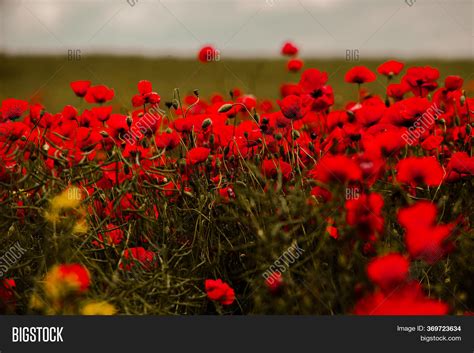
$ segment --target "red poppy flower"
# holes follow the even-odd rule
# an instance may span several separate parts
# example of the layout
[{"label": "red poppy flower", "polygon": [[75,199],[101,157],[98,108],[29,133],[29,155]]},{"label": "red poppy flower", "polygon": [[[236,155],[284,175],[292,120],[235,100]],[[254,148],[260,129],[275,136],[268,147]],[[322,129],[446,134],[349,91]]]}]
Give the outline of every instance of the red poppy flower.
[{"label": "red poppy flower", "polygon": [[301,70],[304,64],[304,62],[300,59],[290,59],[287,64],[287,67],[288,71],[293,72],[297,72]]},{"label": "red poppy flower", "polygon": [[103,122],[108,120],[112,112],[112,109],[114,109],[110,106],[102,106],[98,107],[95,107],[91,109],[91,111],[96,118],[100,121]]},{"label": "red poppy flower", "polygon": [[156,92],[152,92],[152,86],[151,81],[143,80],[138,83],[138,88],[139,94],[132,97],[132,105],[135,107],[140,107],[146,104],[157,104],[160,102],[161,98]]},{"label": "red poppy flower", "polygon": [[345,81],[349,83],[355,83],[360,84],[372,82],[376,80],[376,75],[366,67],[364,66],[356,66],[348,71],[345,76]]},{"label": "red poppy flower", "polygon": [[404,64],[400,62],[394,60],[390,60],[378,66],[377,71],[381,74],[390,77],[397,75],[401,72],[404,66]]},{"label": "red poppy flower", "polygon": [[208,279],[205,282],[205,288],[207,295],[210,300],[216,301],[223,305],[230,305],[234,302],[235,298],[235,293],[233,289],[226,283],[219,279],[216,280]]},{"label": "red poppy flower", "polygon": [[429,186],[439,186],[443,180],[444,174],[442,167],[434,157],[409,157],[399,161],[396,167],[397,173],[397,178],[398,182],[411,185],[410,186],[426,185]]},{"label": "red poppy flower", "polygon": [[191,149],[187,152],[186,161],[188,165],[193,165],[205,162],[209,155],[211,150],[209,148],[201,147],[196,147]]},{"label": "red poppy flower", "polygon": [[322,95],[322,89],[328,81],[328,76],[326,72],[322,72],[316,69],[309,69],[304,71],[301,77],[299,84],[303,93],[309,94],[312,98],[317,99]]},{"label": "red poppy flower", "polygon": [[407,229],[405,237],[406,246],[410,255],[413,259],[420,259],[430,264],[434,264],[454,249],[454,245],[449,239],[453,234],[454,228],[454,224],[448,224],[444,225],[439,225],[431,227],[412,229]]},{"label": "red poppy flower", "polygon": [[436,262],[453,249],[453,244],[449,239],[454,231],[454,224],[438,225],[436,222],[436,217],[437,211],[436,207],[433,203],[426,201],[420,201],[409,207],[400,209],[397,216],[399,223],[406,229],[405,240],[410,256],[415,259],[421,259],[431,264]]},{"label": "red poppy flower", "polygon": [[146,270],[150,270],[157,265],[157,261],[156,254],[152,251],[147,250],[142,247],[135,247],[124,250],[122,254],[123,257],[119,266],[122,270],[129,271],[137,265]]},{"label": "red poppy flower", "polygon": [[28,102],[11,98],[10,98],[3,101],[1,107],[1,111],[0,122],[8,120],[14,120],[20,118],[27,109],[29,105]]},{"label": "red poppy flower", "polygon": [[458,177],[465,177],[474,175],[474,157],[470,157],[466,152],[457,152],[452,155],[450,160],[447,166],[448,172],[451,178]]},{"label": "red poppy flower", "polygon": [[104,85],[99,85],[97,86],[93,86],[89,88],[86,95],[85,96],[85,100],[89,103],[104,103],[113,99],[115,94],[113,89],[111,89]]},{"label": "red poppy flower", "polygon": [[431,151],[439,148],[444,139],[443,136],[438,136],[440,135],[434,136],[435,135],[430,135],[429,137],[424,140],[421,144],[421,146],[424,150]]},{"label": "red poppy flower", "polygon": [[318,162],[314,169],[310,171],[309,175],[313,178],[321,181],[325,183],[334,182],[347,183],[345,182],[361,180],[360,179],[362,175],[361,170],[357,163],[352,159],[346,156],[340,155],[334,156],[326,155]]},{"label": "red poppy flower", "polygon": [[282,84],[280,87],[280,94],[283,98],[290,95],[298,95],[302,94],[302,90],[300,85],[299,84],[285,83],[287,84]]},{"label": "red poppy flower", "polygon": [[271,293],[275,294],[279,292],[283,284],[283,277],[280,272],[272,272],[265,280],[265,284],[268,289]]},{"label": "red poppy flower", "polygon": [[290,179],[292,171],[292,168],[290,164],[282,160],[264,160],[262,164],[262,173],[266,178],[277,179],[280,172],[281,173],[283,180],[286,181]]},{"label": "red poppy flower", "polygon": [[282,47],[281,51],[282,55],[289,56],[293,56],[297,54],[298,52],[298,48],[291,42],[286,42]]},{"label": "red poppy flower", "polygon": [[27,125],[22,122],[17,122],[9,121],[5,123],[0,123],[0,141],[16,141],[24,137],[26,138],[30,129]]},{"label": "red poppy flower", "polygon": [[227,186],[227,187],[220,188],[218,191],[220,197],[224,203],[228,203],[229,202],[236,197],[234,190],[231,186]]},{"label": "red poppy flower", "polygon": [[415,280],[395,289],[389,293],[385,293],[381,291],[376,291],[375,293],[368,295],[357,302],[354,310],[354,314],[359,315],[387,315],[391,316],[398,315],[447,315],[450,309],[446,303],[426,297],[419,283]]},{"label": "red poppy flower", "polygon": [[402,79],[405,83],[409,85],[413,93],[417,96],[426,97],[428,93],[439,87],[436,81],[439,77],[439,71],[436,69],[428,66],[426,67],[413,67],[408,69],[406,74]]},{"label": "red poppy flower", "polygon": [[81,98],[86,96],[87,93],[89,88],[91,85],[91,81],[74,81],[76,82],[71,82],[70,85],[76,96],[81,97]]},{"label": "red poppy flower", "polygon": [[430,227],[435,224],[436,217],[437,211],[436,206],[432,202],[424,201],[420,201],[410,207],[406,208],[400,209],[397,216],[398,217],[398,221],[404,228],[409,229],[416,229]]},{"label": "red poppy flower", "polygon": [[447,76],[445,80],[445,87],[448,91],[452,91],[457,90],[462,88],[464,80],[461,77],[457,76]]},{"label": "red poppy flower", "polygon": [[88,288],[90,284],[90,276],[89,272],[83,265],[79,264],[61,264],[58,268],[58,275],[60,280],[70,281],[73,280],[78,283],[78,290],[81,292],[85,292]]},{"label": "red poppy flower", "polygon": [[111,114],[107,122],[107,127],[108,125],[107,131],[110,136],[118,143],[127,136],[124,135],[129,131],[131,124],[130,125],[126,115],[118,114]]},{"label": "red poppy flower", "polygon": [[310,195],[315,197],[316,198],[322,200],[320,201],[329,202],[332,198],[332,194],[328,189],[320,187],[321,186],[316,186],[312,188],[310,192]]},{"label": "red poppy flower", "polygon": [[201,48],[198,54],[198,58],[200,62],[205,63],[216,61],[219,57],[219,51],[212,46],[203,46],[205,47]]},{"label": "red poppy flower", "polygon": [[282,99],[277,101],[280,107],[283,114],[287,119],[296,120],[302,119],[311,109],[312,103],[312,99],[307,95],[302,96],[290,95]]},{"label": "red poppy flower", "polygon": [[156,134],[155,139],[156,144],[158,148],[162,149],[166,148],[170,150],[174,148],[179,145],[180,141],[180,136],[176,131],[169,129],[163,133],[159,134]]},{"label": "red poppy flower", "polygon": [[5,278],[7,279],[1,279],[0,282],[0,310],[4,310],[9,306],[14,305],[15,301],[15,295],[13,291],[16,286],[15,280],[10,278]]},{"label": "red poppy flower", "polygon": [[121,243],[123,239],[124,234],[122,230],[117,226],[113,224],[107,224],[105,228],[105,230],[104,234],[99,233],[98,236],[99,241],[94,241],[91,243],[95,246],[99,247],[103,247],[104,243],[108,245],[117,245]]},{"label": "red poppy flower", "polygon": [[377,193],[368,194],[362,194],[356,199],[346,201],[345,207],[347,211],[346,220],[348,224],[357,227],[360,236],[365,239],[369,239],[373,234],[373,232],[381,233],[384,225],[384,219],[382,215],[382,210],[384,203],[383,197]]},{"label": "red poppy flower", "polygon": [[409,268],[410,264],[407,258],[397,253],[392,253],[376,258],[370,261],[367,267],[368,276],[371,281],[378,286],[385,292],[391,291],[403,283],[408,279]]},{"label": "red poppy flower", "polygon": [[403,83],[399,84],[395,83],[387,86],[387,95],[392,98],[393,98],[398,101],[398,100],[402,100],[405,94],[410,91],[410,87],[407,85]]}]

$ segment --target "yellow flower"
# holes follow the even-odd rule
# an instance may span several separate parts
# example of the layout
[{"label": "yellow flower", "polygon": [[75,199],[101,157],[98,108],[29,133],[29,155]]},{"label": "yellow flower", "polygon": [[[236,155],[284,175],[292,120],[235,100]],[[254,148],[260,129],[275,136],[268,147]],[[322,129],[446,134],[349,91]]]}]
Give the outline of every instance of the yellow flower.
[{"label": "yellow flower", "polygon": [[59,213],[54,211],[53,212],[47,211],[45,211],[44,216],[46,220],[52,223],[56,223],[59,222],[60,218]]},{"label": "yellow flower", "polygon": [[51,208],[53,212],[57,212],[60,210],[71,209],[75,209],[79,207],[81,203],[82,198],[82,194],[80,189],[74,186],[71,186],[65,190],[60,194],[54,197],[51,201]]},{"label": "yellow flower", "polygon": [[36,293],[35,293],[31,296],[30,301],[30,308],[34,310],[39,310],[44,308],[45,304],[38,294]]},{"label": "yellow flower", "polygon": [[81,310],[81,314],[84,315],[103,315],[101,316],[110,315],[114,315],[117,311],[115,307],[111,304],[105,301],[100,301],[96,302],[91,302],[83,306]]},{"label": "yellow flower", "polygon": [[79,294],[86,291],[90,284],[90,274],[86,268],[79,264],[61,264],[53,267],[46,275],[44,283],[44,289],[47,296],[53,300],[58,300],[72,294]]},{"label": "yellow flower", "polygon": [[86,219],[83,218],[83,219],[78,220],[74,225],[72,232],[75,234],[83,234],[87,233],[88,229],[88,225]]}]

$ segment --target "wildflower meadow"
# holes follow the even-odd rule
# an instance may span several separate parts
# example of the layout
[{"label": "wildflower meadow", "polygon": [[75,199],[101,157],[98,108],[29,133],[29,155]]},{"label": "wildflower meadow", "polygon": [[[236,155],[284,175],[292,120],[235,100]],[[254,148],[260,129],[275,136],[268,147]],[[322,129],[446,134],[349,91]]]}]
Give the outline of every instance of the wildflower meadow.
[{"label": "wildflower meadow", "polygon": [[[399,60],[381,61],[376,70],[357,64],[347,66],[339,86],[346,85],[342,104],[336,104],[331,73],[305,64],[297,45],[289,41],[280,48],[286,64],[278,69],[292,73],[292,82],[277,82],[280,99],[265,99],[239,88],[204,96],[200,90],[161,92],[160,83],[141,78],[122,107],[117,108],[117,91],[106,82],[76,79],[68,86],[69,104],[56,111],[24,97],[8,97],[1,102],[0,117],[0,268],[0,312],[9,314],[80,315],[310,314],[329,315],[470,315],[474,309],[473,221],[474,165],[472,135],[474,100],[467,90],[464,76],[440,75],[438,68],[427,65],[410,66]],[[197,55],[196,65],[213,66],[220,53],[213,46],[204,46]],[[373,93],[375,81],[386,82],[382,93]]]}]

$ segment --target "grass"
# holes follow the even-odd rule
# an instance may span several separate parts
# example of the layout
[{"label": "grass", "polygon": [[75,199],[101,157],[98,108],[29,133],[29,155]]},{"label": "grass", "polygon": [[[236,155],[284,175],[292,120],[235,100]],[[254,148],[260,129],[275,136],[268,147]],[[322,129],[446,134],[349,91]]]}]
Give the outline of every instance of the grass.
[{"label": "grass", "polygon": [[[166,58],[156,59],[136,57],[118,57],[98,56],[84,57],[79,61],[69,61],[64,57],[28,57],[0,56],[0,100],[10,97],[41,102],[52,112],[60,111],[65,105],[74,103],[74,97],[69,88],[69,82],[77,80],[90,80],[97,84],[105,84],[116,89],[117,95],[114,102],[117,107],[130,107],[130,99],[136,90],[136,83],[144,78],[152,81],[155,90],[161,95],[163,100],[171,100],[173,88],[180,88],[182,93],[189,93],[198,88],[204,98],[216,92],[225,93],[231,89],[237,87],[260,98],[279,99],[279,85],[284,82],[298,82],[299,74],[291,74],[286,71],[284,60],[255,59],[241,60],[234,59],[208,64],[201,64],[195,60]],[[356,98],[354,86],[344,83],[344,73],[351,67],[357,65],[365,65],[374,70],[384,59],[359,62],[349,62],[337,59],[306,60],[306,68],[314,67],[327,72],[330,77],[329,82],[335,90],[336,105],[340,106],[345,102]],[[437,67],[440,71],[442,80],[447,74],[464,76],[469,91],[474,92],[474,80],[472,69],[473,61],[446,61],[421,59],[416,61],[407,61],[407,66],[428,65]],[[380,76],[377,81],[366,86],[374,93],[384,94],[386,83]]]}]

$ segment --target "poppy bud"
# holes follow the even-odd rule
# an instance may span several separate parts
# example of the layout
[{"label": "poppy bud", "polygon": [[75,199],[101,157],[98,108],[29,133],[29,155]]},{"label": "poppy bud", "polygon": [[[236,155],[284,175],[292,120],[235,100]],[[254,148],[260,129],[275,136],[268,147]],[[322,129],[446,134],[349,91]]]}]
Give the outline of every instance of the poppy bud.
[{"label": "poppy bud", "polygon": [[196,97],[199,97],[199,90],[198,89],[194,89],[193,92]]},{"label": "poppy bud", "polygon": [[172,101],[172,105],[174,109],[178,109],[179,105],[179,103],[176,99]]},{"label": "poppy bud", "polygon": [[464,94],[460,97],[460,105],[463,106],[464,106],[466,98]]},{"label": "poppy bud", "polygon": [[172,132],[173,131],[169,128],[167,128],[165,132],[168,134],[171,134]]},{"label": "poppy bud", "polygon": [[204,120],[201,127],[203,128],[201,129],[206,129],[208,127],[212,124],[212,120],[209,118],[208,118]]},{"label": "poppy bud", "polygon": [[230,149],[227,145],[224,149],[224,156],[225,156],[229,153]]},{"label": "poppy bud", "polygon": [[215,142],[215,138],[214,134],[211,134],[209,138],[209,142],[211,146],[213,146]]},{"label": "poppy bud", "polygon": [[130,128],[133,122],[133,120],[131,116],[127,116],[126,121],[127,124],[129,128]]},{"label": "poppy bud", "polygon": [[314,152],[315,150],[314,146],[312,142],[309,142],[308,147],[311,152]]},{"label": "poppy bud", "polygon": [[109,136],[109,134],[105,131],[101,131],[99,132],[103,137],[108,138]]},{"label": "poppy bud", "polygon": [[299,138],[300,136],[300,135],[299,131],[295,130],[292,131],[292,136],[293,140],[295,140]]},{"label": "poppy bud", "polygon": [[349,110],[346,112],[348,116],[348,120],[349,122],[353,122],[355,119],[355,115],[353,111]]},{"label": "poppy bud", "polygon": [[274,136],[277,141],[280,141],[282,139],[282,135],[280,133],[276,133],[278,134],[274,134],[276,135]]},{"label": "poppy bud", "polygon": [[225,104],[221,106],[218,111],[220,113],[225,113],[231,110],[233,106],[233,104]]},{"label": "poppy bud", "polygon": [[262,120],[262,124],[268,124],[269,122],[268,118],[263,118]]},{"label": "poppy bud", "polygon": [[466,128],[466,134],[470,136],[472,129],[471,125],[467,124],[465,130]]}]

